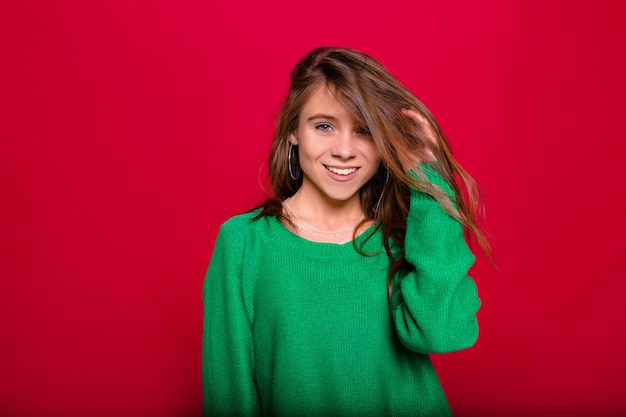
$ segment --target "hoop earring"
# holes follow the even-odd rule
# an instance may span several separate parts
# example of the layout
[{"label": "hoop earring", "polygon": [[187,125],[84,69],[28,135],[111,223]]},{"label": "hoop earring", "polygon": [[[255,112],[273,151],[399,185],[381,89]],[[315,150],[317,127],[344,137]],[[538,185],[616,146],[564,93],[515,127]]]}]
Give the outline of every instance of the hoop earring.
[{"label": "hoop earring", "polygon": [[[288,169],[292,180],[296,181],[299,177],[301,173],[301,169],[298,165],[298,168],[297,175],[294,175],[292,168],[291,159],[292,161],[292,151],[294,146],[292,142],[291,141],[289,145],[288,156]],[[294,158],[295,160],[295,155]]]}]

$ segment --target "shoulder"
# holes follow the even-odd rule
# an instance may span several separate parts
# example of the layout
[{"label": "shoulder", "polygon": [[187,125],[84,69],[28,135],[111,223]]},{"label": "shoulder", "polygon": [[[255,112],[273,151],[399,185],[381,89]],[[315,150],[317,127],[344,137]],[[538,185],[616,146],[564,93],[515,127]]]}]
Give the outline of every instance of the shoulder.
[{"label": "shoulder", "polygon": [[245,229],[249,227],[255,220],[258,216],[260,209],[256,209],[251,211],[240,214],[233,216],[228,219],[221,225],[220,230],[232,230]]},{"label": "shoulder", "polygon": [[265,223],[264,219],[258,217],[260,209],[250,211],[231,217],[222,224],[219,231],[218,239],[225,239],[232,245],[239,246],[239,247],[243,246],[248,235],[256,233],[260,223]]}]

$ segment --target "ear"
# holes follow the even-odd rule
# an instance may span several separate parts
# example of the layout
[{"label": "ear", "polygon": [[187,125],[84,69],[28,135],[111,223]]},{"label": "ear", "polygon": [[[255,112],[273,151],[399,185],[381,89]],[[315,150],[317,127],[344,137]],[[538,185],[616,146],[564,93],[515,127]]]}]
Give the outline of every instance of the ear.
[{"label": "ear", "polygon": [[298,145],[298,142],[295,131],[294,133],[289,134],[288,138],[289,142],[293,144],[294,145]]}]

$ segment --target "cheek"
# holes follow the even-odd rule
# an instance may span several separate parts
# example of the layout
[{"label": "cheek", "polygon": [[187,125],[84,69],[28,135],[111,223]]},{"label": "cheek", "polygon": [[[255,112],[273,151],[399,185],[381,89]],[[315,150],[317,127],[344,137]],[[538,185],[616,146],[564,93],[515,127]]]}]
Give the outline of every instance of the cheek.
[{"label": "cheek", "polygon": [[380,164],[381,163],[377,162],[373,164],[372,163],[371,168],[368,174],[368,180],[375,176],[379,168]]},{"label": "cheek", "polygon": [[316,158],[317,154],[315,150],[310,147],[304,146],[305,147],[301,146],[299,148],[299,158],[300,162],[306,164],[312,161]]},{"label": "cheek", "polygon": [[364,154],[369,162],[375,164],[377,168],[379,163],[380,162],[380,158],[381,156],[377,146],[376,147],[375,143],[371,142],[364,150]]},{"label": "cheek", "polygon": [[366,181],[367,180],[368,181],[373,177],[375,176],[379,168],[381,163],[380,159],[380,155],[376,152],[373,152],[365,156],[368,158],[367,173]]},{"label": "cheek", "polygon": [[381,162],[380,157],[380,153],[377,147],[373,144],[368,150],[366,157],[370,163],[370,167],[369,178],[374,176],[378,170]]}]

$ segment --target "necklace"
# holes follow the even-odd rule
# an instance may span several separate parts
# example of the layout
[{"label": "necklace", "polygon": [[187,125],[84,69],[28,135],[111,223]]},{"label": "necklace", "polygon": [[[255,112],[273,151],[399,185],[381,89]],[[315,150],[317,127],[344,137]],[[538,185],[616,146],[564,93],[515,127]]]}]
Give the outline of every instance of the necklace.
[{"label": "necklace", "polygon": [[331,231],[318,229],[300,219],[297,215],[291,208],[286,200],[282,201],[289,212],[293,217],[294,222],[299,229],[305,232],[315,236],[322,237],[338,237],[354,230],[355,227],[365,218],[365,214],[362,214],[360,218],[350,226],[337,230]]}]

